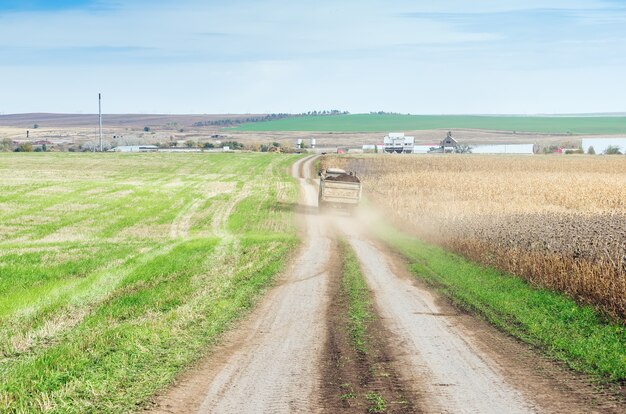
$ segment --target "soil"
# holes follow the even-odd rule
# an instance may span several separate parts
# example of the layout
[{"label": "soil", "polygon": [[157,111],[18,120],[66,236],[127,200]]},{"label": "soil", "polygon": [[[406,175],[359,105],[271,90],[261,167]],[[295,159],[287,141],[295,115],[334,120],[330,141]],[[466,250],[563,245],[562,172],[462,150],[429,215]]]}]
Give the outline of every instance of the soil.
[{"label": "soil", "polygon": [[360,182],[360,181],[357,176],[348,174],[343,174],[335,177],[333,176],[329,176],[324,179],[327,181],[348,182]]},{"label": "soil", "polygon": [[[184,127],[189,127],[196,122],[212,121],[216,120],[231,119],[233,120],[264,115],[244,115],[216,114],[208,115],[204,114],[184,115],[146,114],[104,114],[103,118],[107,128],[113,126],[135,127],[142,128],[147,125],[154,125],[158,126],[170,124],[175,124]],[[24,114],[9,114],[0,116],[0,126],[11,126],[25,128],[31,128],[36,123],[48,128],[85,127],[92,127],[98,123],[98,114],[67,114],[45,113],[26,113]]]},{"label": "soil", "polygon": [[348,330],[349,317],[348,313],[349,299],[341,287],[341,265],[339,260],[335,260],[331,269],[330,292],[330,302],[327,313],[328,330],[324,364],[324,382],[319,404],[329,413],[364,413],[371,412],[375,405],[367,397],[371,392],[384,398],[387,413],[418,413],[412,400],[414,394],[409,383],[403,382],[391,364],[392,359],[387,340],[389,336],[379,317],[375,314],[372,321],[367,325],[366,336],[368,338],[367,353],[360,352],[352,345]]}]

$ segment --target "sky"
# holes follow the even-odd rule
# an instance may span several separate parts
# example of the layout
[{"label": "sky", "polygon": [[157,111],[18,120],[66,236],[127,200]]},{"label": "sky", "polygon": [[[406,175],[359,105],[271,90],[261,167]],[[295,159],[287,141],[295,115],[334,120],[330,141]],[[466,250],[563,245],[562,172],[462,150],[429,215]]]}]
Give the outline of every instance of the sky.
[{"label": "sky", "polygon": [[478,0],[474,1],[344,0],[293,1],[211,0],[0,0],[0,114],[35,112],[97,113],[97,95],[102,92],[104,113],[266,113],[337,109],[357,113],[380,111],[420,114],[517,114],[626,112],[626,0]]}]

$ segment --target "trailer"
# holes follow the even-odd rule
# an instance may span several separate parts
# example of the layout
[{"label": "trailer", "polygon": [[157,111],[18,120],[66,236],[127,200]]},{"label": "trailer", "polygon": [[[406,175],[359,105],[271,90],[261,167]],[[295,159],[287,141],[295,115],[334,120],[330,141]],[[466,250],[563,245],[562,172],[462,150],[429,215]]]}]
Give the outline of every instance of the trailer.
[{"label": "trailer", "polygon": [[319,171],[320,181],[318,203],[320,210],[329,208],[346,209],[352,212],[359,204],[361,197],[362,188],[360,180],[354,172],[347,172],[344,170],[336,168],[327,168],[329,169]]}]

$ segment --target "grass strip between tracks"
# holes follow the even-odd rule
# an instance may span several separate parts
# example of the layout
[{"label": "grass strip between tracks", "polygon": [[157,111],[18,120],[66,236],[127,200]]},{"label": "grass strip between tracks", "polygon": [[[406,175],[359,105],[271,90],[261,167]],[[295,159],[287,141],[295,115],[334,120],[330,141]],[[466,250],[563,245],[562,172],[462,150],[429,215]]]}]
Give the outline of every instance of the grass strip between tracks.
[{"label": "grass strip between tracks", "polygon": [[341,285],[342,291],[348,300],[347,313],[348,311],[348,329],[352,345],[357,352],[363,354],[367,354],[369,345],[367,330],[369,325],[374,317],[373,308],[366,283],[361,272],[358,261],[354,253],[345,241],[340,241],[340,249],[343,256]]},{"label": "grass strip between tracks", "polygon": [[478,265],[439,247],[431,245],[389,227],[379,227],[376,232],[382,239],[405,256],[410,261],[410,269],[415,276],[435,287],[459,306],[480,315],[495,326],[516,337],[541,349],[551,357],[566,363],[569,367],[592,375],[597,378],[623,384],[626,380],[626,326],[607,320],[590,306],[581,306],[562,294],[532,286],[520,278]]},{"label": "grass strip between tracks", "polygon": [[377,314],[357,258],[347,241],[340,240],[338,250],[341,256],[340,275],[333,284],[329,321],[329,348],[327,352],[331,361],[327,368],[327,392],[326,407],[329,412],[360,413],[364,412],[379,413],[385,412],[396,413],[414,413],[413,404],[406,398],[407,394],[406,385],[401,382],[391,366],[386,341],[387,337]]}]

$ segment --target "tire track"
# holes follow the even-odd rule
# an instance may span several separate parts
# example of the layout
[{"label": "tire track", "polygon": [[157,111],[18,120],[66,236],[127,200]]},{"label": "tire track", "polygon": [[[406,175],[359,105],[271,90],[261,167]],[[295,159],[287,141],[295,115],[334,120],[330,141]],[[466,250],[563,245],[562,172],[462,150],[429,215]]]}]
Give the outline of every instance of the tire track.
[{"label": "tire track", "polygon": [[523,395],[508,384],[482,355],[478,354],[455,328],[451,318],[444,316],[431,295],[397,277],[387,263],[385,255],[359,234],[339,223],[360,260],[368,284],[373,291],[377,306],[384,321],[400,341],[402,359],[410,369],[414,382],[423,385],[423,395],[429,397],[421,401],[426,412],[517,413],[536,412],[535,407],[525,399]]}]

